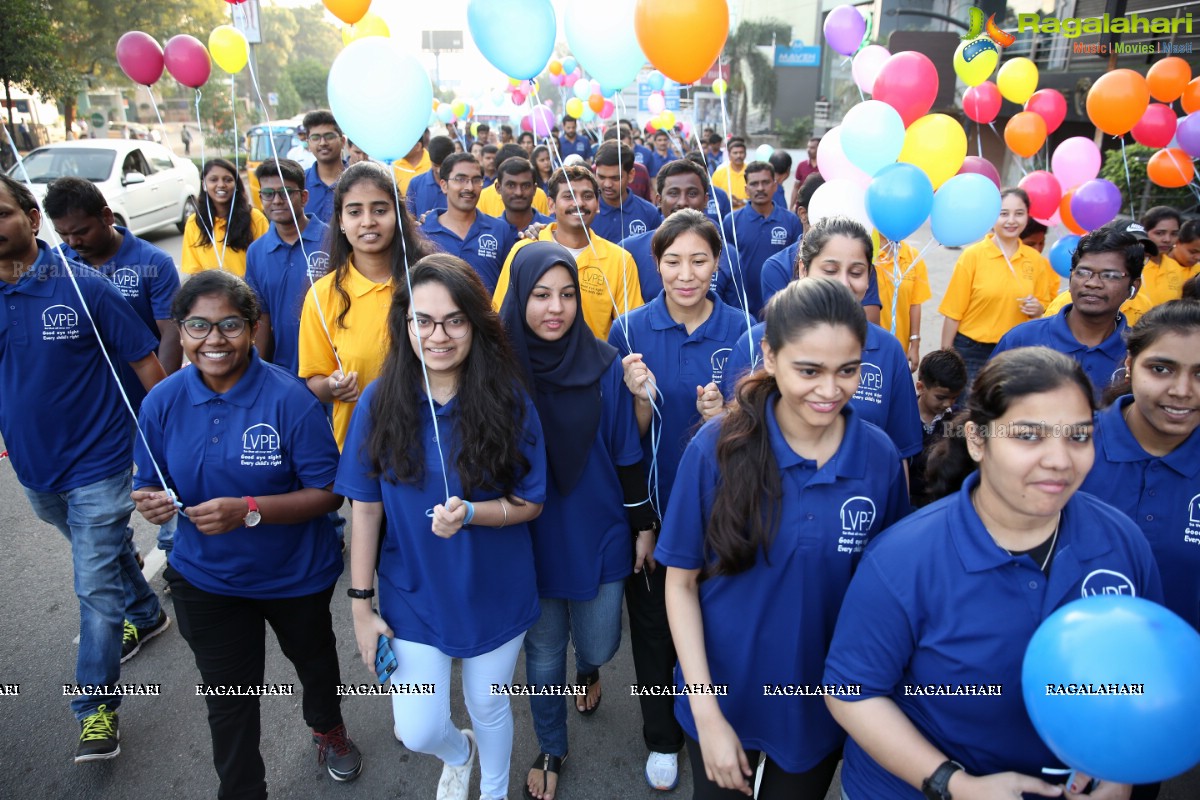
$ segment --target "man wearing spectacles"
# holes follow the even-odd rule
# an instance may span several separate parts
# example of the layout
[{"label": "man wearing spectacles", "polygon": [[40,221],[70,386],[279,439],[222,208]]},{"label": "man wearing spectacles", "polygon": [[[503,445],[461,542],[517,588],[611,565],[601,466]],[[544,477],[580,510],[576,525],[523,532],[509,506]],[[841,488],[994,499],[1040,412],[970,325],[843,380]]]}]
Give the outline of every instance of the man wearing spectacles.
[{"label": "man wearing spectacles", "polygon": [[1135,233],[1115,227],[1096,229],[1082,238],[1072,256],[1069,283],[1070,302],[1055,315],[1023,323],[1015,327],[1002,337],[993,354],[1023,346],[1045,346],[1075,358],[1083,367],[1091,380],[1098,401],[1110,385],[1124,382],[1126,351],[1123,337],[1128,325],[1120,306],[1136,295],[1140,287],[1146,249]]},{"label": "man wearing spectacles", "polygon": [[480,277],[490,292],[494,291],[501,268],[514,242],[509,226],[500,220],[481,213],[477,209],[484,180],[481,166],[474,156],[467,153],[457,153],[449,156],[443,161],[439,171],[439,184],[446,196],[447,208],[430,211],[425,217],[421,230],[443,251],[459,257],[468,262]]},{"label": "man wearing spectacles", "polygon": [[334,189],[347,165],[343,155],[345,138],[332,113],[321,108],[305,115],[303,125],[308,133],[308,147],[317,160],[306,172],[305,188],[309,194],[304,211],[315,216],[327,225],[333,216],[333,201]]}]

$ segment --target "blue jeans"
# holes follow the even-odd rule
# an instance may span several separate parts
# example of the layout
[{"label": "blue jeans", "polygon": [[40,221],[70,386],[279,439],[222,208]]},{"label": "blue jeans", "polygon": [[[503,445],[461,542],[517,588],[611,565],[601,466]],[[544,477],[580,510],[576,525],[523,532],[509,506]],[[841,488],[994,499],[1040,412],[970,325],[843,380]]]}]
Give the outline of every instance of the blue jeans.
[{"label": "blue jeans", "polygon": [[[63,493],[37,492],[26,488],[25,492],[38,518],[58,528],[71,544],[75,591],[80,603],[80,640],[76,670],[76,682],[81,686],[112,686],[119,683],[123,625],[126,618],[139,627],[150,627],[157,621],[161,609],[157,597],[143,576],[136,562],[129,523],[134,506],[131,498],[131,469],[122,473]],[[103,704],[113,711],[120,705],[120,697],[100,694],[74,696],[71,702],[72,711],[80,721]]]},{"label": "blue jeans", "polygon": [[963,359],[967,369],[968,382],[960,398],[958,405],[964,408],[976,376],[989,359],[996,347],[995,343],[978,342],[957,332],[954,339],[952,347]]},{"label": "blue jeans", "polygon": [[162,550],[169,556],[173,548],[174,537],[177,530],[178,514],[160,526],[157,536],[157,545],[158,549]]},{"label": "blue jeans", "polygon": [[[541,616],[525,636],[526,680],[528,684],[538,686],[563,686],[566,682],[566,659],[568,638],[574,643],[576,671],[583,674],[591,674],[614,656],[620,644],[621,628],[621,611],[625,580],[600,584],[597,596],[591,600],[581,601],[539,597]],[[567,699],[560,696],[531,696],[531,709],[540,751],[561,757],[567,755]]]}]

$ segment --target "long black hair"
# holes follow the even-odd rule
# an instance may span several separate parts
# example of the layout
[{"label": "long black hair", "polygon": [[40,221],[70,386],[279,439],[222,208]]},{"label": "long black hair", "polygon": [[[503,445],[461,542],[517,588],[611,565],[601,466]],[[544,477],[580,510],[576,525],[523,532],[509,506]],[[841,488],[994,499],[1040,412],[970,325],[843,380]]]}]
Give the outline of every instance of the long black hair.
[{"label": "long black hair", "polygon": [[[526,409],[521,372],[489,294],[475,271],[463,259],[440,253],[424,257],[410,268],[410,278],[413,289],[430,282],[444,286],[459,311],[469,320],[472,339],[469,353],[459,369],[456,395],[455,436],[449,437],[456,443],[455,467],[467,499],[480,490],[496,491],[509,498],[518,482],[531,468],[521,449]],[[421,360],[410,343],[407,318],[412,314],[408,283],[402,278],[396,285],[388,320],[390,343],[371,406],[372,428],[364,446],[374,474],[391,483],[421,483],[424,478],[424,415],[428,413]]]},{"label": "long black hair", "polygon": [[859,241],[863,246],[867,265],[873,264],[874,247],[870,234],[860,223],[844,216],[825,217],[804,231],[793,268],[792,280],[807,275],[812,264],[830,240],[837,236],[843,236]]},{"label": "long black hair", "polygon": [[201,187],[196,199],[196,215],[199,229],[197,238],[194,243],[197,247],[213,247],[214,215],[214,206],[205,189],[204,180],[214,168],[221,168],[233,175],[235,186],[226,222],[224,246],[229,249],[244,252],[254,240],[251,223],[252,216],[248,193],[237,168],[232,162],[221,158],[213,158],[206,161],[201,172]]}]

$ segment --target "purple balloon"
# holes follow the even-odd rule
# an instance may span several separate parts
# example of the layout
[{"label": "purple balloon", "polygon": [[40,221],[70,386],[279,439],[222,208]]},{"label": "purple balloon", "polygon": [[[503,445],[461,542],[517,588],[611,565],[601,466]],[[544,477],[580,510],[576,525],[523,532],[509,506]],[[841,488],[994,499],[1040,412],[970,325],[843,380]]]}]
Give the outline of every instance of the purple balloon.
[{"label": "purple balloon", "polygon": [[848,5],[843,5],[835,8],[829,13],[825,20],[823,29],[826,40],[831,48],[842,55],[850,56],[858,50],[866,33],[866,21],[855,7]]},{"label": "purple balloon", "polygon": [[1200,157],[1200,112],[1194,112],[1179,122],[1176,132],[1176,143],[1192,158]]},{"label": "purple balloon", "polygon": [[981,157],[973,156],[968,156],[964,158],[962,166],[956,174],[960,175],[967,174],[978,174],[987,178],[993,182],[998,190],[1002,188],[999,173],[993,164],[989,161]]},{"label": "purple balloon", "polygon": [[1095,179],[1084,183],[1076,189],[1071,201],[1071,213],[1077,224],[1086,230],[1091,231],[1103,226],[1112,221],[1120,210],[1122,203],[1121,192],[1114,183],[1104,179]]}]

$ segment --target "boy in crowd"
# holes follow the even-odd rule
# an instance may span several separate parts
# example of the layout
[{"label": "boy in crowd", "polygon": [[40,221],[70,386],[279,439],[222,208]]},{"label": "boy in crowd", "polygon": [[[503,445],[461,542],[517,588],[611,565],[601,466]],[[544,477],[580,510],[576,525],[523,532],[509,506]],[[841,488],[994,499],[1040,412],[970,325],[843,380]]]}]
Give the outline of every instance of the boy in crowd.
[{"label": "boy in crowd", "polygon": [[923,451],[911,459],[909,472],[910,482],[910,499],[914,508],[928,504],[925,470],[928,455],[932,447],[947,434],[946,428],[954,410],[954,406],[966,385],[967,373],[963,359],[954,350],[936,350],[928,354],[921,360],[917,372],[916,390],[918,399],[918,408],[923,427]]}]

